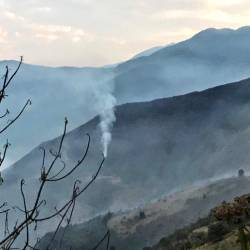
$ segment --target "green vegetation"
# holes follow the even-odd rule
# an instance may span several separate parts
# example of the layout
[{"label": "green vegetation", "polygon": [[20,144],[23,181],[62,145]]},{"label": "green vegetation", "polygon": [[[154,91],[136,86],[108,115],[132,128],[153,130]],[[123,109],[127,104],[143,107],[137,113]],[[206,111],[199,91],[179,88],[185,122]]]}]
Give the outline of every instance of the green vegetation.
[{"label": "green vegetation", "polygon": [[244,195],[236,198],[231,202],[224,202],[219,206],[211,210],[210,214],[205,218],[199,220],[195,223],[180,230],[178,230],[173,234],[160,240],[158,244],[152,247],[147,247],[142,250],[186,250],[190,249],[197,250],[249,250],[250,248],[250,195]]}]

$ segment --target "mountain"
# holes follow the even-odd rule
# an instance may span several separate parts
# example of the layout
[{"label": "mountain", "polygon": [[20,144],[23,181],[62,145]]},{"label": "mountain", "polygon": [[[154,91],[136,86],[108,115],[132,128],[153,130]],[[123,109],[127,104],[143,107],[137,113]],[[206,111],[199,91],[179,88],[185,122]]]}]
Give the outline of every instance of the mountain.
[{"label": "mountain", "polygon": [[[249,245],[249,224],[250,220],[247,212],[249,209],[249,199],[250,195],[246,189],[247,193],[222,202],[212,209],[207,216],[193,223],[178,230],[171,234],[161,238],[159,242],[152,247],[146,247],[142,250],[181,250],[185,249],[202,250],[215,250],[219,249],[236,250],[248,249]],[[239,182],[234,188],[233,192],[242,185]],[[219,189],[217,193],[221,193]],[[247,180],[243,180],[244,183]],[[226,188],[222,186],[223,189]]]},{"label": "mountain", "polygon": [[[215,250],[219,249],[234,250],[242,250],[239,238],[239,234],[237,225],[232,224],[228,224],[224,222],[218,222],[210,216],[200,219],[196,222],[177,231],[171,235],[164,237],[156,244],[152,247],[146,247],[142,250],[181,250],[185,249],[200,250]],[[249,218],[245,222],[249,223]]]},{"label": "mountain", "polygon": [[132,59],[137,59],[141,57],[148,56],[149,56],[163,48],[165,46],[158,46],[151,48],[141,52],[140,53],[135,55]]},{"label": "mountain", "polygon": [[[250,171],[249,139],[250,135],[250,78],[239,82],[216,87],[200,92],[195,92],[181,96],[160,99],[149,102],[124,104],[116,107],[116,121],[113,130],[109,153],[99,177],[94,184],[79,200],[76,211],[75,222],[79,222],[110,210],[115,211],[122,209],[128,209],[142,205],[160,196],[196,182],[234,173],[240,168]],[[81,158],[87,143],[86,132],[91,135],[91,147],[85,162],[71,177],[55,185],[51,184],[46,188],[45,196],[51,206],[47,207],[48,211],[54,209],[54,205],[62,204],[65,199],[70,196],[74,180],[79,179],[84,183],[91,179],[96,170],[101,159],[100,131],[98,125],[100,119],[96,117],[87,123],[67,133],[62,153],[63,159],[69,168]],[[5,183],[1,188],[1,198],[8,201],[11,196],[10,204],[22,202],[18,193],[20,178],[26,179],[26,190],[35,189],[39,183],[40,171],[42,160],[41,150],[37,147],[7,170],[3,172]],[[46,166],[48,166],[50,158],[49,150],[55,151],[58,146],[60,137],[40,144],[47,150]],[[27,192],[27,200],[34,198],[35,192]]]},{"label": "mountain", "polygon": [[238,80],[249,77],[249,56],[250,48],[249,44],[250,38],[250,27],[243,27],[237,30],[227,29],[209,29],[202,31],[191,38],[185,41],[161,49],[149,56],[138,58],[121,64],[116,67],[116,94],[119,100],[125,101],[128,97],[135,101],[140,101],[170,96],[178,95],[197,90],[201,90],[221,84]]},{"label": "mountain", "polygon": [[[14,114],[27,98],[31,98],[33,102],[32,106],[9,132],[8,137],[13,146],[9,152],[7,161],[13,162],[39,143],[59,134],[61,123],[66,115],[68,118],[72,129],[89,120],[100,112],[106,96],[113,92],[118,104],[147,101],[159,98],[173,96],[204,89],[229,82],[233,82],[250,76],[250,27],[244,27],[236,30],[228,29],[207,29],[185,41],[161,48],[150,55],[137,57],[112,67],[94,68],[82,68],[66,67],[54,68],[24,64],[14,81],[9,93],[6,104]],[[4,69],[5,64],[9,64],[11,69],[15,68],[16,62],[1,61],[0,68]]]},{"label": "mountain", "polygon": [[[210,242],[220,239],[221,236],[229,232],[221,230],[212,238],[211,230],[214,220],[208,216],[211,209],[218,205],[223,201],[230,201],[236,196],[248,193],[250,186],[250,181],[249,177],[233,177],[186,187],[181,191],[165,196],[158,200],[141,207],[126,212],[110,213],[92,219],[84,223],[71,226],[66,229],[62,228],[59,232],[58,236],[52,248],[56,250],[58,241],[59,243],[64,231],[64,239],[60,247],[61,250],[65,250],[71,248],[75,250],[86,249],[92,249],[96,242],[100,240],[108,229],[111,233],[111,238],[110,245],[120,250],[147,250],[177,250],[190,249],[182,247],[188,243],[197,246],[204,244],[206,238],[201,236],[205,228],[207,233],[209,226],[209,237]],[[39,246],[41,250],[45,249],[52,234],[48,233],[42,239]],[[156,245],[154,248],[142,248],[146,246]],[[105,244],[100,249],[105,250]],[[217,248],[203,248],[211,250]],[[172,242],[173,248],[169,247]],[[178,248],[175,242],[179,243]]]}]

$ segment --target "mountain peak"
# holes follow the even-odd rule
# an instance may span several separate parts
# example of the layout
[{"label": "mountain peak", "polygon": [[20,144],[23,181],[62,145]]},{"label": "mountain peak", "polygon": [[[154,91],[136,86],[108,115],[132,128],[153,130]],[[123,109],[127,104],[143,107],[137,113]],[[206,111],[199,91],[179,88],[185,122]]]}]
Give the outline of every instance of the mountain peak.
[{"label": "mountain peak", "polygon": [[214,28],[208,28],[199,32],[192,37],[191,39],[196,38],[200,39],[201,38],[209,39],[213,39],[215,35],[216,36],[224,36],[241,35],[245,35],[250,34],[250,26],[244,26],[237,29],[225,28],[220,29]]},{"label": "mountain peak", "polygon": [[245,26],[238,28],[237,31],[246,31],[250,32],[250,26]]},{"label": "mountain peak", "polygon": [[207,38],[212,37],[215,35],[227,35],[232,33],[236,31],[235,30],[228,28],[219,29],[213,28],[208,28],[206,29],[201,31],[193,36],[192,38],[205,38],[203,37]]}]

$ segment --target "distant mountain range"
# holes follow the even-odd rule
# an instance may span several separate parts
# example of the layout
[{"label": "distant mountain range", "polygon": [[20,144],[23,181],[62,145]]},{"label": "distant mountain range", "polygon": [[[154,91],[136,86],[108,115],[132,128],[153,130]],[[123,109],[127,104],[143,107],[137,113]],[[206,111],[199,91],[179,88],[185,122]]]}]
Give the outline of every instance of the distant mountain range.
[{"label": "distant mountain range", "polygon": [[[6,106],[9,106],[12,112],[28,98],[32,98],[33,104],[30,110],[26,112],[22,119],[10,130],[8,136],[13,146],[8,156],[8,160],[12,162],[39,143],[59,134],[64,115],[68,118],[73,129],[98,114],[100,109],[98,93],[105,91],[113,93],[119,104],[130,102],[147,101],[159,98],[178,95],[244,79],[250,76],[250,27],[244,27],[237,30],[227,29],[211,29],[205,30],[185,41],[173,45],[156,48],[146,51],[132,59],[112,67],[94,68],[82,68],[66,67],[54,68],[24,64],[13,83]],[[3,70],[6,63],[13,69],[17,63],[12,61],[1,61],[0,66]]]},{"label": "distant mountain range", "polygon": [[[109,211],[117,211],[121,209],[128,209],[142,205],[160,196],[182,188],[195,182],[223,176],[227,174],[237,173],[238,169],[242,167],[246,171],[250,171],[250,143],[250,79],[239,82],[220,86],[200,92],[195,92],[181,96],[161,99],[148,102],[126,104],[116,107],[116,114],[117,120],[113,129],[113,139],[111,143],[108,157],[98,179],[85,195],[80,198],[78,203],[74,222],[78,222]],[[69,167],[78,161],[81,157],[87,142],[85,134],[90,133],[92,139],[90,150],[85,164],[74,173],[72,177],[56,185],[50,184],[45,193],[45,197],[51,205],[47,210],[53,210],[55,204],[59,205],[70,195],[74,179],[80,179],[84,183],[92,178],[101,159],[100,138],[100,132],[98,128],[99,119],[96,117],[87,123],[66,134],[63,150],[63,159]],[[40,170],[42,158],[41,152],[38,146],[3,173],[5,183],[1,188],[1,196],[3,200],[21,202],[19,192],[19,182],[21,178],[26,179],[26,190],[35,189],[39,182]],[[48,150],[55,150],[59,142],[59,137],[41,144]],[[28,202],[34,196],[35,192],[27,192]],[[46,159],[45,166],[49,165]]]},{"label": "distant mountain range", "polygon": [[187,40],[161,49],[157,51],[150,56],[143,57],[126,62],[117,66],[116,71],[116,94],[119,100],[125,101],[129,98],[135,101],[141,101],[163,97],[178,95],[197,90],[199,90],[229,82],[235,81],[249,77],[249,62],[250,48],[249,44],[250,38],[250,27],[244,27],[237,30],[227,29],[208,29],[199,33]]}]

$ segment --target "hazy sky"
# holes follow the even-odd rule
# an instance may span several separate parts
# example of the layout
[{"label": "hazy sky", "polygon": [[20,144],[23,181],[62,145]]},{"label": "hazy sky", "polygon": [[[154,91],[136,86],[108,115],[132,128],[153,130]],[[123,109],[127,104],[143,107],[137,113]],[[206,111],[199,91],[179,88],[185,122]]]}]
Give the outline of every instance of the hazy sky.
[{"label": "hazy sky", "polygon": [[167,44],[188,38],[198,31],[210,27],[227,27],[236,28],[250,24],[250,0],[227,0],[223,1],[217,0],[0,0],[0,59],[16,59],[23,54],[26,62],[38,64],[53,65],[99,66],[124,60],[145,49],[155,46]]}]

